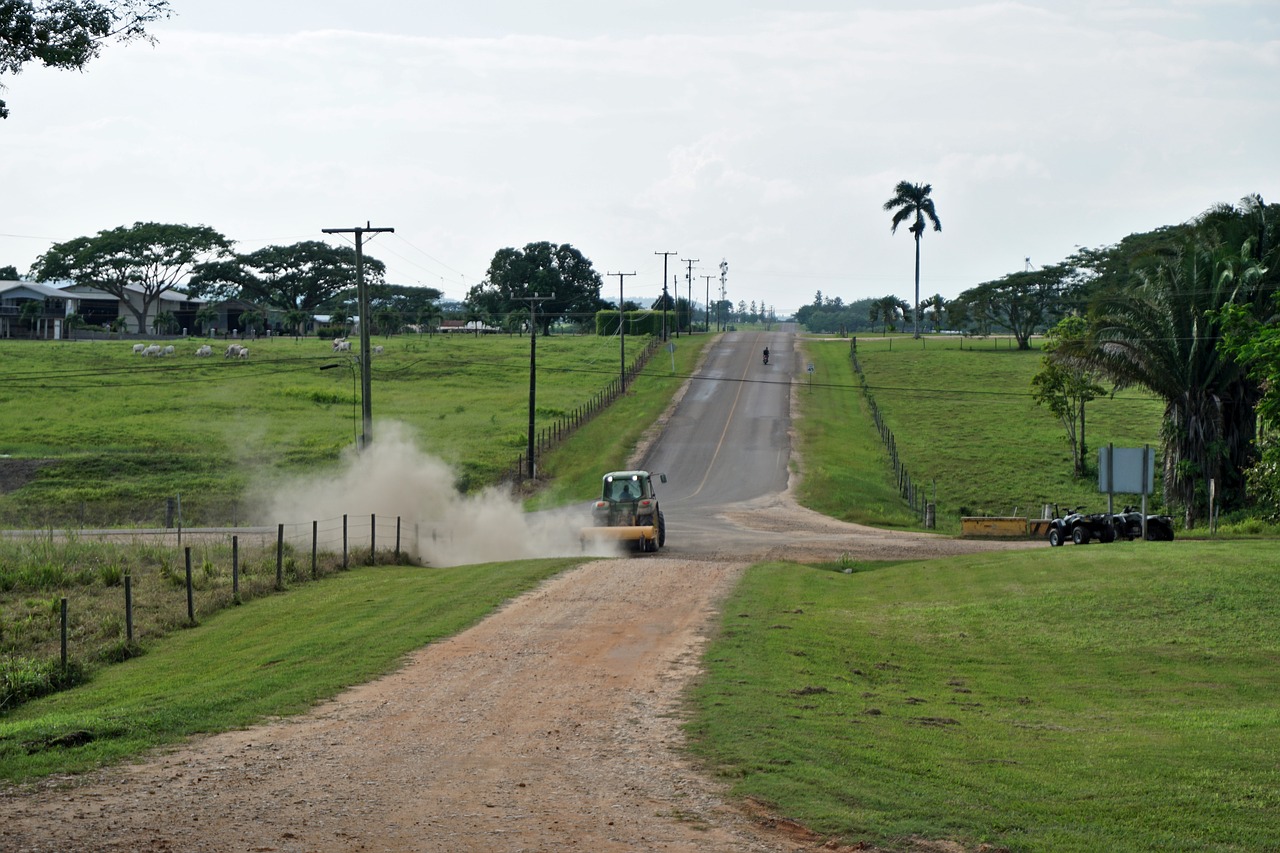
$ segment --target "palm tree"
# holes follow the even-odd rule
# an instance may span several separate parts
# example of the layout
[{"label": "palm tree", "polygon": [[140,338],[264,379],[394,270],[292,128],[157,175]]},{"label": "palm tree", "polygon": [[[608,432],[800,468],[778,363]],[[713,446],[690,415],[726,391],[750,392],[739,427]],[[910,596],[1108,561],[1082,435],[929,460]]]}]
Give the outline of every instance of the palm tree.
[{"label": "palm tree", "polygon": [[252,333],[256,334],[265,322],[265,318],[262,312],[256,308],[249,308],[241,313],[239,320],[241,331],[246,334]]},{"label": "palm tree", "polygon": [[217,321],[219,314],[217,307],[210,303],[204,303],[197,311],[195,317],[197,323],[201,331],[207,336],[214,325]]},{"label": "palm tree", "polygon": [[28,326],[32,338],[37,337],[37,329],[44,315],[45,309],[44,301],[39,299],[32,299],[22,303],[19,313],[21,322]]},{"label": "palm tree", "polygon": [[929,315],[932,322],[934,332],[937,333],[941,330],[943,316],[947,306],[946,301],[940,294],[937,294],[927,299],[924,304],[925,308],[929,309]]},{"label": "palm tree", "polygon": [[153,318],[153,332],[156,334],[169,334],[176,330],[178,322],[174,314],[170,311],[158,311]]},{"label": "palm tree", "polygon": [[1249,254],[1249,244],[1241,254],[1191,245],[1152,272],[1138,271],[1138,286],[1102,298],[1093,314],[1090,334],[1084,342],[1063,341],[1063,355],[1077,356],[1115,382],[1117,389],[1135,385],[1150,390],[1166,403],[1160,434],[1164,448],[1164,488],[1166,502],[1182,506],[1187,527],[1204,514],[1209,480],[1215,481],[1217,493],[1228,506],[1243,499],[1243,471],[1249,464],[1255,428],[1254,412],[1261,391],[1243,368],[1217,347],[1222,333],[1221,309],[1230,304],[1257,303],[1263,289],[1264,268]]},{"label": "palm tree", "polygon": [[926,219],[931,222],[935,231],[942,231],[932,198],[930,184],[916,184],[906,181],[900,181],[896,186],[894,196],[884,204],[883,209],[892,212],[891,233],[895,233],[898,226],[903,222],[910,219],[912,223],[909,229],[914,236],[915,244],[915,306],[914,338],[920,338],[920,307],[920,241],[926,226]]},{"label": "palm tree", "polygon": [[352,322],[352,313],[344,307],[340,306],[333,311],[330,316],[330,324],[342,327],[344,336],[350,334],[350,326]]},{"label": "palm tree", "polygon": [[77,312],[66,316],[64,323],[71,339],[75,340],[75,333],[78,329],[85,328],[87,324],[83,316]]},{"label": "palm tree", "polygon": [[286,311],[283,317],[283,321],[286,327],[292,330],[295,337],[301,337],[304,333],[306,324],[311,321],[311,315],[306,311],[296,308]]}]

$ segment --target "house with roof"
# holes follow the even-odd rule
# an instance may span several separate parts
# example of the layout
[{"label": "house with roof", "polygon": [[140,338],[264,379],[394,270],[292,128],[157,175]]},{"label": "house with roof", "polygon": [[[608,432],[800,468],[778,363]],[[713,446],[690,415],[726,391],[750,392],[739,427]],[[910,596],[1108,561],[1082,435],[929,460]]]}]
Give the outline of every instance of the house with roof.
[{"label": "house with roof", "polygon": [[166,290],[152,303],[145,319],[146,328],[139,329],[135,311],[141,311],[143,303],[143,290],[139,287],[127,284],[125,291],[131,310],[115,295],[88,284],[72,284],[61,287],[61,292],[69,301],[68,313],[80,313],[88,326],[96,327],[109,326],[119,318],[124,324],[123,331],[135,334],[153,334],[153,323],[157,312],[168,312],[174,316],[177,330],[195,331],[196,326],[196,314],[205,301],[174,289]]},{"label": "house with roof", "polygon": [[[66,294],[56,288],[34,282],[10,280],[0,282],[0,338],[25,337],[49,339],[60,339],[63,335],[66,316],[70,313]],[[38,310],[25,307],[32,304],[39,305]]]}]

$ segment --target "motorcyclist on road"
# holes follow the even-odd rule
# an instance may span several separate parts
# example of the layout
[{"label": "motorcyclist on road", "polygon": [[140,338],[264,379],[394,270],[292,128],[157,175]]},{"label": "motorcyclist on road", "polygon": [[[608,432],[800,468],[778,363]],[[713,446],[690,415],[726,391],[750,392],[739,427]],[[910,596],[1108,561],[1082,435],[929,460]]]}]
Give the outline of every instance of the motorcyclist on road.
[{"label": "motorcyclist on road", "polygon": [[766,346],[763,351],[763,357],[764,363],[768,364],[769,356],[769,350]]}]

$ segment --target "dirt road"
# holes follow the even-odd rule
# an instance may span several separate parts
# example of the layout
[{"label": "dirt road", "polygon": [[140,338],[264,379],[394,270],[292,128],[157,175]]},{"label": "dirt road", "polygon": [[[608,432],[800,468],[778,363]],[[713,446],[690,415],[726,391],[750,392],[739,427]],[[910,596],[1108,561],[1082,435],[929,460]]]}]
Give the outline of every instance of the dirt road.
[{"label": "dirt road", "polygon": [[711,787],[672,750],[680,741],[675,711],[679,692],[693,672],[715,600],[726,591],[741,568],[738,564],[647,559],[595,562],[555,579],[475,628],[451,640],[423,648],[396,674],[350,691],[305,717],[206,738],[141,765],[98,774],[89,784],[6,798],[0,804],[0,849],[12,851],[198,851],[725,850],[778,849],[755,840],[749,822],[724,805]]}]

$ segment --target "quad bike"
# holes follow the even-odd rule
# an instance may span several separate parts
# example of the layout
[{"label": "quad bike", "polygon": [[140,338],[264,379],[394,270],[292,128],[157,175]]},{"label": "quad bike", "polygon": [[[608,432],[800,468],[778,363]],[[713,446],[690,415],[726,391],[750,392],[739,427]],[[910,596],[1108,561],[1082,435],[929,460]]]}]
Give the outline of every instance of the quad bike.
[{"label": "quad bike", "polygon": [[1106,513],[1084,514],[1082,505],[1060,518],[1055,518],[1051,523],[1047,536],[1050,546],[1062,546],[1068,539],[1078,545],[1086,544],[1095,539],[1104,543],[1114,542],[1117,535],[1117,528]]},{"label": "quad bike", "polygon": [[[1122,513],[1117,514],[1113,517],[1116,530],[1116,538],[1123,538],[1129,541],[1143,537],[1143,516],[1138,507],[1125,506]],[[1150,541],[1172,541],[1175,535],[1171,516],[1148,514],[1146,518],[1146,539]]]}]

